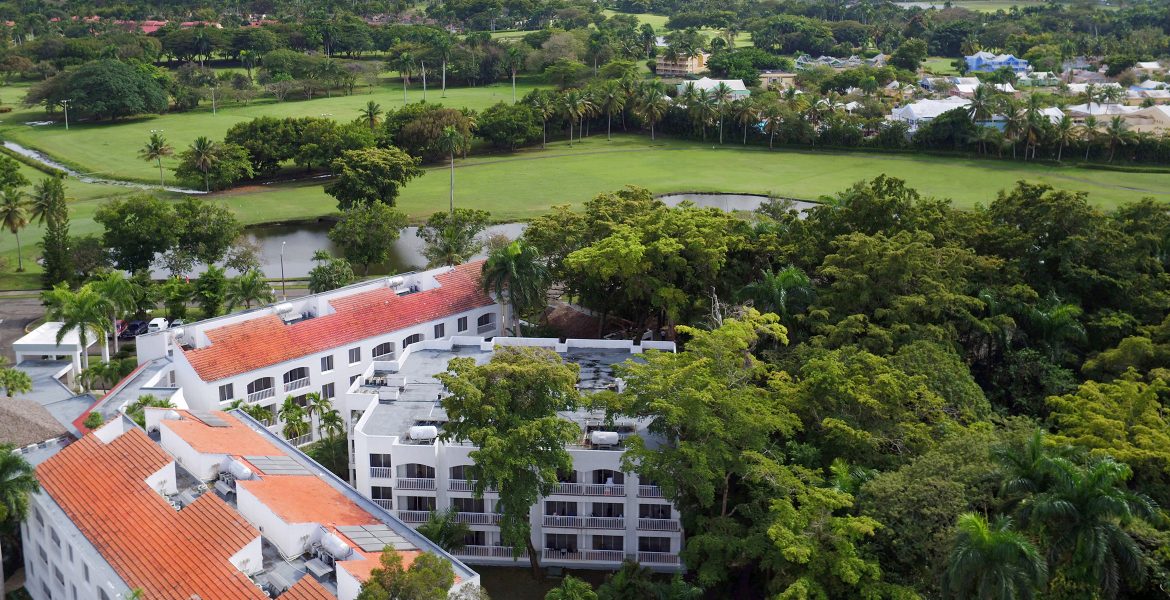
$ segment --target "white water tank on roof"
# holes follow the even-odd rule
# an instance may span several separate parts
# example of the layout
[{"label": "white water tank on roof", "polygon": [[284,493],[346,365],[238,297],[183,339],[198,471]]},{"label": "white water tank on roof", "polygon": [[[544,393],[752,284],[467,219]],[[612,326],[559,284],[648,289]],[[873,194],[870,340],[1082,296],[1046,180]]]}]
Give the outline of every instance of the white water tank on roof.
[{"label": "white water tank on roof", "polygon": [[293,310],[293,306],[292,303],[285,302],[278,304],[274,307],[274,311],[281,314],[289,312]]},{"label": "white water tank on roof", "polygon": [[612,431],[592,431],[590,437],[591,443],[595,445],[615,445],[619,443],[619,433]]},{"label": "white water tank on roof", "polygon": [[321,539],[321,546],[332,556],[338,560],[344,559],[350,555],[351,551],[351,547],[334,534],[330,532],[326,532]]},{"label": "white water tank on roof", "polygon": [[429,425],[423,426],[412,426],[409,430],[409,438],[415,440],[432,440],[437,438],[438,432],[437,426]]},{"label": "white water tank on roof", "polygon": [[233,459],[229,464],[228,469],[235,479],[240,480],[246,480],[251,479],[253,472],[249,467],[237,460]]},{"label": "white water tank on roof", "polygon": [[400,276],[391,277],[388,281],[388,287],[395,288],[400,286],[405,283],[405,278]]}]

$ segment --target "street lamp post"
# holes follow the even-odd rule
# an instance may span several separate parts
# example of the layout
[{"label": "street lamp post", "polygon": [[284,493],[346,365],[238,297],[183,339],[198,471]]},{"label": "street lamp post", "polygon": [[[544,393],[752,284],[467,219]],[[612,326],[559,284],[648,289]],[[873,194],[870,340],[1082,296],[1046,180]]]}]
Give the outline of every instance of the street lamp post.
[{"label": "street lamp post", "polygon": [[68,99],[63,99],[61,103],[64,109],[65,124],[65,128],[68,132],[69,129],[68,110],[68,103],[72,100]]},{"label": "street lamp post", "polygon": [[282,244],[280,256],[281,276],[282,288],[282,300],[287,300],[287,293],[285,281],[284,262],[284,255],[285,247],[287,243],[286,241],[282,241]]}]

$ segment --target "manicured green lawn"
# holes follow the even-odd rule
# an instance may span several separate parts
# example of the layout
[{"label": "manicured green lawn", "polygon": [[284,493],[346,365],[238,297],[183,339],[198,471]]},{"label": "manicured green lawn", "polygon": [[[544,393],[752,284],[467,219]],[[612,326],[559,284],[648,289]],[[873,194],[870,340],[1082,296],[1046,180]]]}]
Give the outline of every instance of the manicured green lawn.
[{"label": "manicured green lawn", "polygon": [[[229,102],[222,104],[214,116],[207,105],[195,111],[98,124],[72,122],[68,132],[61,123],[47,126],[28,126],[25,122],[47,120],[40,107],[28,109],[22,107],[1,117],[0,136],[41,151],[81,171],[113,178],[157,182],[157,167],[138,158],[137,153],[153,129],[160,129],[178,152],[202,134],[220,140],[233,124],[260,116],[297,117],[326,115],[338,120],[350,120],[358,117],[358,111],[370,100],[376,101],[387,111],[403,106],[403,91],[400,85],[389,84],[375,88],[372,93],[360,86],[352,96],[317,97],[312,100],[287,100],[281,103],[265,98],[244,106]],[[454,107],[481,110],[500,101],[512,101],[511,85],[503,83],[471,88],[448,88],[447,98],[442,98],[437,73],[428,78],[427,100]],[[0,97],[11,101],[24,96],[25,88],[14,85],[0,89]],[[540,84],[525,80],[517,83],[517,96],[523,95]],[[407,96],[411,103],[423,99],[421,85],[409,89]],[[163,161],[168,177],[177,160],[173,157]]]},{"label": "manicured green lawn", "polygon": [[959,75],[953,64],[954,59],[945,57],[928,57],[923,64],[924,69],[936,75],[942,76]]}]

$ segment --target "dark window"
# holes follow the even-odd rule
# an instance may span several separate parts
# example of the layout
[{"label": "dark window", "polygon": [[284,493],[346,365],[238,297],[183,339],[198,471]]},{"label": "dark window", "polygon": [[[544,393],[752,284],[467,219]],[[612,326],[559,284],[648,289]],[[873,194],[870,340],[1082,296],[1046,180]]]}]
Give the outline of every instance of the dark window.
[{"label": "dark window", "polygon": [[386,342],[381,344],[380,344],[373,349],[372,353],[374,360],[378,360],[394,354],[394,346],[393,342]]},{"label": "dark window", "polygon": [[466,480],[472,480],[476,478],[471,465],[459,465],[450,468],[450,478],[453,480],[465,481]]},{"label": "dark window", "polygon": [[421,334],[414,334],[403,339],[402,346],[404,349],[410,345],[424,340],[424,336]]},{"label": "dark window", "polygon": [[468,327],[468,317],[460,317],[457,321],[457,332],[463,332],[467,331]]},{"label": "dark window", "polygon": [[329,355],[321,358],[321,372],[327,372],[333,370],[334,367],[333,356]]},{"label": "dark window", "polygon": [[577,552],[577,536],[570,534],[546,534],[546,541],[545,546],[547,549],[558,550],[565,552]]},{"label": "dark window", "polygon": [[403,496],[402,499],[406,504],[402,507],[406,510],[419,511],[434,511],[436,506],[436,501],[435,497],[414,496]]},{"label": "dark window", "polygon": [[391,466],[391,454],[379,454],[371,453],[369,456],[371,467],[385,467],[387,468]]},{"label": "dark window", "polygon": [[494,313],[487,313],[480,316],[477,320],[477,326],[481,327],[493,324],[494,323],[495,315]]},{"label": "dark window", "polygon": [[597,517],[624,517],[624,505],[620,503],[606,503],[594,502],[592,505],[592,516]]},{"label": "dark window", "polygon": [[623,536],[594,535],[592,542],[594,550],[611,550],[620,551],[624,550],[624,540]]},{"label": "dark window", "polygon": [[487,546],[486,532],[482,531],[471,531],[464,536],[464,545],[473,546]]},{"label": "dark window", "polygon": [[230,383],[219,386],[219,399],[221,403],[229,401],[233,399],[234,395],[234,385]]},{"label": "dark window", "polygon": [[410,478],[422,478],[435,479],[435,468],[427,465],[412,463],[404,464],[399,466],[399,477]]},{"label": "dark window", "polygon": [[286,372],[283,376],[283,383],[286,384],[303,379],[308,378],[309,374],[307,367],[297,367]]},{"label": "dark window", "polygon": [[467,498],[452,498],[451,501],[452,505],[456,510],[457,512],[480,513],[485,512],[485,502],[483,499]]},{"label": "dark window", "polygon": [[377,500],[392,500],[392,488],[385,486],[371,486],[371,498]]},{"label": "dark window", "polygon": [[248,384],[246,393],[251,394],[273,388],[274,386],[273,378],[269,377],[262,377]]},{"label": "dark window", "polygon": [[434,338],[438,339],[445,337],[445,325],[441,323],[434,326]]},{"label": "dark window", "polygon": [[351,385],[361,376],[357,375],[352,375],[349,380],[349,384]]},{"label": "dark window", "polygon": [[639,504],[639,517],[650,519],[671,519],[671,506],[667,504]]},{"label": "dark window", "polygon": [[572,471],[564,472],[558,471],[558,481],[562,483],[577,483],[577,471]]},{"label": "dark window", "polygon": [[545,501],[545,515],[560,516],[577,516],[577,503],[573,502],[557,501]]},{"label": "dark window", "polygon": [[355,347],[348,350],[348,356],[349,364],[353,364],[359,362],[361,359],[361,351],[360,347]]},{"label": "dark window", "polygon": [[605,469],[598,469],[593,472],[593,483],[597,484],[624,485],[624,472]]},{"label": "dark window", "polygon": [[323,398],[330,399],[335,397],[335,383],[329,383],[323,385],[321,389],[321,394]]},{"label": "dark window", "polygon": [[639,537],[638,543],[639,545],[638,550],[642,552],[658,552],[667,553],[671,552],[669,537]]}]

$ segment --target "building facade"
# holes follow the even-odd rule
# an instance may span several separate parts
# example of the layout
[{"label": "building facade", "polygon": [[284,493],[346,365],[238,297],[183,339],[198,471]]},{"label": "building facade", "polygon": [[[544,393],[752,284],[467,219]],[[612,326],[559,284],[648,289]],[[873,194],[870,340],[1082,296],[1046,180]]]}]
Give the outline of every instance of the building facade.
[{"label": "building facade", "polygon": [[[501,542],[495,492],[488,491],[481,500],[474,497],[472,446],[438,439],[447,416],[437,401],[445,394],[435,375],[445,370],[449,359],[468,355],[478,362],[488,361],[497,345],[542,346],[581,366],[580,390],[585,393],[600,389],[620,389],[622,383],[612,375],[612,365],[636,358],[645,350],[674,351],[673,343],[643,341],[639,346],[628,341],[501,338],[491,341],[468,336],[415,344],[396,360],[374,363],[347,392],[347,405],[358,410],[352,437],[354,467],[353,480],[357,489],[413,527],[425,523],[432,512],[452,509],[473,530],[464,548],[454,553],[469,564],[513,564],[513,551]],[[581,427],[579,440],[566,448],[573,460],[573,472],[562,473],[555,492],[542,499],[531,513],[532,542],[543,565],[576,568],[614,569],[627,559],[634,559],[646,567],[666,571],[682,570],[679,554],[684,539],[679,513],[654,482],[641,480],[637,474],[622,472],[621,463],[625,439],[636,434],[651,443],[645,422],[629,420],[605,425],[604,414],[581,411],[560,414]]]},{"label": "building facade", "polygon": [[991,73],[1004,68],[1010,69],[1017,74],[1027,73],[1030,69],[1029,61],[1014,56],[1010,54],[994,54],[989,52],[981,51],[965,58],[968,72],[980,72]]},{"label": "building facade", "polygon": [[705,70],[709,55],[701,52],[694,56],[679,56],[673,59],[668,58],[661,50],[656,57],[655,72],[659,77],[685,77],[695,75]]}]

